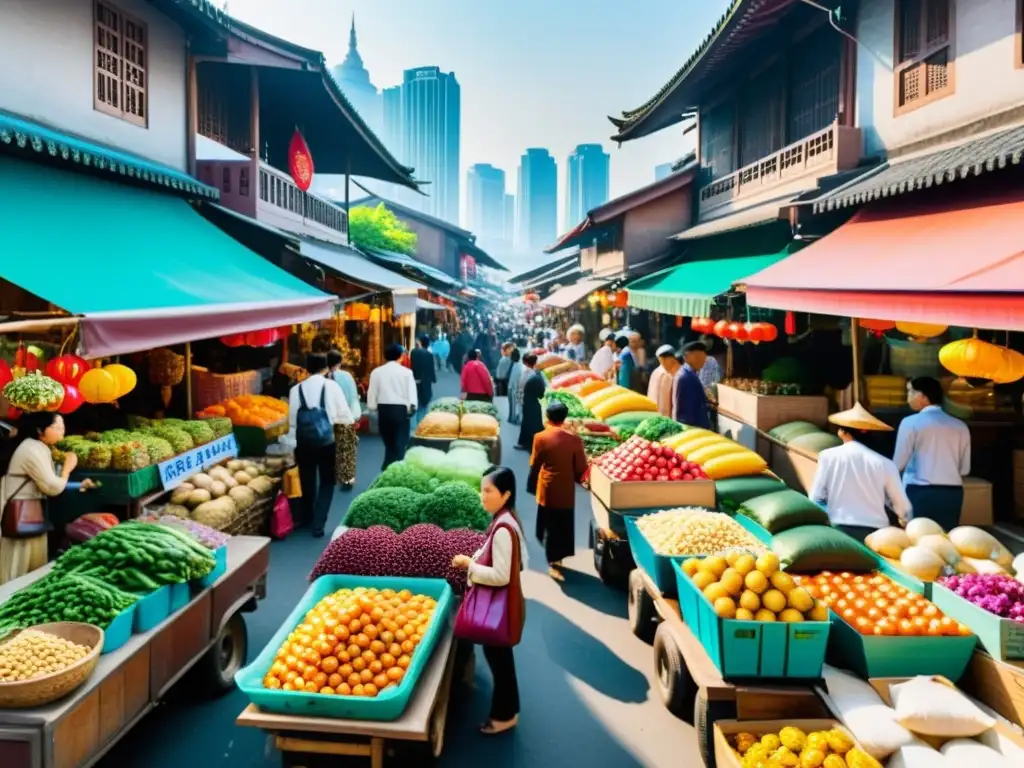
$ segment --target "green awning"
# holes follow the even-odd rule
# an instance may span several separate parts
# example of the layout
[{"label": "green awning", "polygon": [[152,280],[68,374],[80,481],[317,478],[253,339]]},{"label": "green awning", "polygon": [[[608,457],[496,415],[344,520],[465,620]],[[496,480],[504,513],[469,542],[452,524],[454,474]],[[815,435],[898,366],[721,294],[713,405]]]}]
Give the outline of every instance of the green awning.
[{"label": "green awning", "polygon": [[777,253],[691,261],[666,269],[635,281],[626,286],[628,294],[628,305],[633,308],[686,317],[703,317],[709,314],[715,298],[731,289],[733,285],[784,259],[800,247],[803,243],[793,243]]},{"label": "green awning", "polygon": [[82,316],[82,343],[87,357],[102,357],[242,332],[317,320],[330,316],[335,298],[310,286],[252,252],[196,212],[185,200],[157,192],[15,159],[0,159],[0,277],[73,314]]}]

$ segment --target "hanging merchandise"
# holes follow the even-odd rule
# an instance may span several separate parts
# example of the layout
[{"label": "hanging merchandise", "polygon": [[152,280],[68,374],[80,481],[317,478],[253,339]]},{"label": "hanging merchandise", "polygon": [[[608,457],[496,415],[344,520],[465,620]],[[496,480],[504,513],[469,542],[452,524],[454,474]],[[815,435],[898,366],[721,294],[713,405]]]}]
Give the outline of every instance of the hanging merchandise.
[{"label": "hanging merchandise", "polygon": [[896,322],[895,328],[908,336],[913,340],[928,339],[941,335],[947,330],[948,326],[942,325],[918,323]]},{"label": "hanging merchandise", "polygon": [[726,339],[730,338],[729,333],[730,322],[726,320],[718,320],[713,327],[713,333],[720,338]]},{"label": "hanging merchandise", "polygon": [[79,383],[78,388],[86,402],[92,404],[101,404],[113,402],[118,397],[118,380],[108,371],[101,368],[92,368],[84,374]]},{"label": "hanging merchandise", "polygon": [[279,339],[279,335],[276,328],[271,328],[250,332],[245,334],[245,342],[248,346],[260,348],[266,347],[276,343]]},{"label": "hanging merchandise", "polygon": [[2,393],[11,406],[24,411],[33,412],[58,410],[64,397],[64,388],[59,382],[37,371],[33,371],[11,381],[3,388]]},{"label": "hanging merchandise", "polygon": [[745,324],[733,321],[729,323],[727,327],[728,338],[736,341],[740,343],[743,343],[749,340],[747,329]]},{"label": "hanging merchandise", "polygon": [[118,399],[133,391],[137,383],[137,378],[135,373],[130,367],[115,363],[104,366],[102,369],[114,377],[117,387],[117,393],[114,399]]},{"label": "hanging merchandise", "polygon": [[628,307],[628,292],[623,290],[615,291],[613,302],[615,308],[624,309]]},{"label": "hanging merchandise", "polygon": [[296,128],[289,144],[288,151],[288,161],[290,173],[296,185],[304,192],[309,192],[314,176],[314,162],[310,151],[300,131]]},{"label": "hanging merchandise", "polygon": [[795,314],[791,311],[787,311],[785,315],[785,331],[787,335],[795,335],[797,331]]},{"label": "hanging merchandise", "polygon": [[753,323],[747,322],[744,327],[746,335],[748,341],[755,345],[756,345],[765,340],[766,331],[763,323]]},{"label": "hanging merchandise", "polygon": [[230,348],[237,348],[245,345],[245,334],[238,333],[240,334],[233,334],[224,336],[220,338],[221,343]]},{"label": "hanging merchandise", "polygon": [[58,410],[60,414],[67,415],[77,410],[84,402],[82,395],[75,385],[69,384],[63,384],[64,395]]},{"label": "hanging merchandise", "polygon": [[6,360],[0,359],[0,392],[9,383],[14,379],[13,374],[9,365]]},{"label": "hanging merchandise", "polygon": [[89,370],[90,366],[88,362],[82,358],[75,355],[61,355],[52,359],[46,363],[45,370],[47,375],[64,385],[77,385],[84,374]]},{"label": "hanging merchandise", "polygon": [[706,317],[691,318],[691,328],[694,333],[703,334],[709,334],[714,332],[715,322],[712,318]]},{"label": "hanging merchandise", "polygon": [[1011,383],[1024,377],[1024,355],[1011,349],[980,340],[976,337],[951,342],[939,350],[939,361],[949,371],[960,377],[986,379],[999,384]]},{"label": "hanging merchandise", "polygon": [[873,319],[858,319],[858,325],[879,337],[886,331],[892,330],[896,328],[896,323],[892,321]]}]

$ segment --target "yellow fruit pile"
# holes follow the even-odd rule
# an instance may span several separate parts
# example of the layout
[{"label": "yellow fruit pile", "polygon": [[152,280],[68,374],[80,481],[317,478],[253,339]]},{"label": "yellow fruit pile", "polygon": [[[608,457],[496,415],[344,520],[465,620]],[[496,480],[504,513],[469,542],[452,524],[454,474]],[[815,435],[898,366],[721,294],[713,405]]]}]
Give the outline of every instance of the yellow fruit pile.
[{"label": "yellow fruit pile", "polygon": [[716,613],[720,618],[767,622],[779,621],[793,623],[805,621],[829,621],[828,607],[814,599],[808,591],[798,586],[790,575],[779,570],[779,557],[770,551],[757,556],[741,552],[730,552],[725,555],[687,559],[681,568],[713,606]]},{"label": "yellow fruit pile", "polygon": [[90,648],[51,634],[35,630],[26,630],[21,632],[13,639],[0,646],[0,683],[20,682],[60,672],[76,663],[89,654]]},{"label": "yellow fruit pile", "polygon": [[359,587],[354,589],[343,589],[325,597],[314,606],[280,647],[274,662],[263,681],[264,688],[334,695],[375,697],[386,688],[400,684],[419,643],[427,631],[436,606],[434,599],[424,595],[413,595],[410,591]]},{"label": "yellow fruit pile", "polygon": [[788,726],[781,729],[778,734],[768,733],[760,737],[748,732],[738,733],[732,741],[742,768],[881,768],[881,764],[856,746],[845,732],[837,728],[805,734],[800,728]]},{"label": "yellow fruit pile", "polygon": [[637,526],[657,554],[670,556],[718,554],[733,548],[761,552],[765,550],[765,546],[728,515],[693,507],[684,507],[659,512],[635,518]]}]

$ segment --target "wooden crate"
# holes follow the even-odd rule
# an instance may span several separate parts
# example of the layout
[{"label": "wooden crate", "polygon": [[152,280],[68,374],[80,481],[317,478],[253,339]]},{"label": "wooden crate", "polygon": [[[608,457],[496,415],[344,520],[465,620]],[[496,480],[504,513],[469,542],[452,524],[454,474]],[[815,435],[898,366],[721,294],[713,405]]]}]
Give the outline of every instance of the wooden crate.
[{"label": "wooden crate", "polygon": [[714,723],[714,754],[716,768],[741,768],[741,764],[732,746],[734,737],[738,734],[744,732],[753,734],[759,738],[769,733],[777,733],[786,726],[794,726],[807,733],[839,729],[860,747],[851,733],[836,720],[828,719],[797,719],[787,720],[753,720],[749,721],[733,720],[719,720]]},{"label": "wooden crate", "polygon": [[714,481],[706,480],[666,482],[654,481],[619,482],[614,480],[595,465],[591,465],[590,492],[610,510],[619,510],[645,508],[670,508],[688,506],[715,508],[716,500]]},{"label": "wooden crate", "polygon": [[774,441],[769,441],[770,448],[769,463],[770,470],[792,488],[806,494],[811,488],[817,469],[817,459],[807,453]]},{"label": "wooden crate", "polygon": [[749,393],[720,383],[717,388],[718,394],[718,410],[730,417],[737,419],[763,431],[767,431],[782,424],[799,420],[812,422],[822,427],[826,426],[829,413],[829,406],[827,398],[823,396],[765,395]]}]

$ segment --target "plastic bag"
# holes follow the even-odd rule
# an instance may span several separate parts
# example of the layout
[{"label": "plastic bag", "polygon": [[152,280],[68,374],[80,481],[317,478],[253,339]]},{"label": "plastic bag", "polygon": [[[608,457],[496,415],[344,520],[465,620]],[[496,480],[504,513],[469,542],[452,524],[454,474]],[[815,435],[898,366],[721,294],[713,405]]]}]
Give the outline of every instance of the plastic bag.
[{"label": "plastic bag", "polygon": [[286,538],[294,529],[294,524],[288,499],[282,492],[278,492],[274,502],[270,524],[270,533],[272,538],[279,540]]}]

